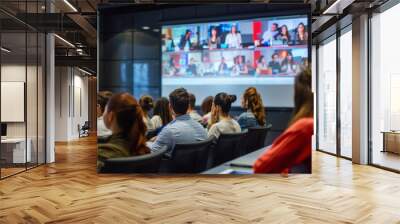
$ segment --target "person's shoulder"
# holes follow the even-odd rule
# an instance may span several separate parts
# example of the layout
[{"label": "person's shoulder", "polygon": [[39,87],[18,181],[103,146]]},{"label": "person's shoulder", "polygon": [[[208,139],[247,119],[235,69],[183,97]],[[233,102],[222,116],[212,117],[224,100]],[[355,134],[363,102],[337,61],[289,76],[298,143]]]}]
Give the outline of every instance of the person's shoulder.
[{"label": "person's shoulder", "polygon": [[313,132],[314,123],[314,119],[312,118],[301,118],[298,120],[289,127],[289,130],[294,131],[300,131]]}]

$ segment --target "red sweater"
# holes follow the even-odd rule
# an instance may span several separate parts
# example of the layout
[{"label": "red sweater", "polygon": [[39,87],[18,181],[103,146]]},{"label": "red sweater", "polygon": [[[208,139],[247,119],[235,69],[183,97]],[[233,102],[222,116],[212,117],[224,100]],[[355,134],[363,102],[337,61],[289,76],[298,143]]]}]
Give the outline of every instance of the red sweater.
[{"label": "red sweater", "polygon": [[307,159],[311,161],[311,146],[313,131],[313,118],[301,118],[293,124],[282,134],[274,141],[270,149],[264,153],[258,158],[253,167],[255,173],[287,173],[290,168],[303,162]]}]

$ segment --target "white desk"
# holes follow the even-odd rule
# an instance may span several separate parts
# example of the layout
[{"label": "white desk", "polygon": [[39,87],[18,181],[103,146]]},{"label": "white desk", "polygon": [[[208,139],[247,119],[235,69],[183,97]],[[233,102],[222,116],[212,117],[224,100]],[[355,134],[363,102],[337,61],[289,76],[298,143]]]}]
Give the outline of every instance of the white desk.
[{"label": "white desk", "polygon": [[[8,161],[6,157],[7,162],[18,163],[32,162],[31,161],[31,148],[32,142],[30,138],[27,138],[27,140],[25,143],[25,138],[4,138],[6,139],[1,139],[1,145],[2,155],[3,159],[3,152],[12,152],[12,162],[10,157]],[[26,142],[28,143],[25,152],[25,146]]]}]

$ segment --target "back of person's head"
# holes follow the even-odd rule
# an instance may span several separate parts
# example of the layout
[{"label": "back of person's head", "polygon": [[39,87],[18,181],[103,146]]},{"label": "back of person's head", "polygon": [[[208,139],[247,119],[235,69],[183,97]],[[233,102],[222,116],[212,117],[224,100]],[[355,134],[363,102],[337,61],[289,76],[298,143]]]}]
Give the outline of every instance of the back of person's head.
[{"label": "back of person's head", "polygon": [[237,98],[236,95],[228,95],[227,93],[223,92],[219,93],[214,97],[214,104],[215,106],[219,106],[221,109],[222,113],[227,114],[229,114],[231,107],[232,103],[234,103],[235,102]]},{"label": "back of person's head", "polygon": [[139,103],[142,108],[142,110],[146,113],[150,111],[153,107],[153,99],[152,97],[148,95],[145,95],[140,98]]},{"label": "back of person's head", "polygon": [[98,111],[98,116],[100,116],[104,113],[105,107],[112,95],[112,92],[108,91],[99,91],[97,95],[97,101],[98,109],[101,111]]},{"label": "back of person's head", "polygon": [[203,113],[203,114],[207,114],[207,113],[211,112],[212,105],[214,98],[213,96],[209,96],[207,97],[206,97],[203,101],[201,105],[201,109]]},{"label": "back of person's head", "polygon": [[186,89],[182,88],[177,88],[179,89],[176,89],[172,92],[169,95],[170,104],[175,114],[179,115],[186,114],[189,106],[189,94]]},{"label": "back of person's head", "polygon": [[168,99],[164,97],[162,97],[156,101],[154,108],[154,111],[153,115],[157,115],[161,118],[163,126],[167,124],[173,120],[172,115],[169,106],[170,105]]},{"label": "back of person's head", "polygon": [[128,93],[120,93],[112,96],[107,104],[106,109],[106,113],[112,113],[115,120],[116,124],[119,128],[121,132],[112,134],[121,134],[125,139],[129,141],[130,145],[130,149],[131,155],[140,155],[145,154],[149,152],[149,150],[146,146],[146,139],[145,134],[147,130],[146,126],[143,121],[143,113],[141,108],[135,98]]},{"label": "back of person's head", "polygon": [[245,90],[245,91],[243,95],[244,107],[247,109],[251,110],[260,126],[264,126],[265,124],[265,112],[264,107],[261,96],[255,87],[250,87]]},{"label": "back of person's head", "polygon": [[302,118],[307,117],[313,117],[313,95],[311,87],[311,72],[309,68],[306,69],[301,71],[295,78],[294,92],[294,116],[290,122],[291,124]]},{"label": "back of person's head", "polygon": [[195,106],[196,98],[194,94],[190,93],[189,94],[189,105],[192,110]]}]

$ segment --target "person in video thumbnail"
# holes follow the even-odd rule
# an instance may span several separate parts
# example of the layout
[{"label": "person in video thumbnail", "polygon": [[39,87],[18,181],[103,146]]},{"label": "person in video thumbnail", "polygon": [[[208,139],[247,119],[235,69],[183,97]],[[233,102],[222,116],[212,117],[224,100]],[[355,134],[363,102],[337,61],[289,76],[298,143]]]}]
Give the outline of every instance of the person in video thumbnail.
[{"label": "person in video thumbnail", "polygon": [[299,24],[296,29],[295,38],[295,44],[299,45],[303,45],[307,44],[308,38],[308,31],[307,33],[306,28],[304,24],[305,23],[299,23]]},{"label": "person in video thumbnail", "polygon": [[191,37],[192,33],[191,30],[187,29],[185,33],[181,38],[179,44],[179,49],[182,50],[188,51],[192,48]]},{"label": "person in video thumbnail", "polygon": [[248,73],[248,68],[246,64],[244,62],[244,56],[240,55],[239,55],[234,58],[234,65],[232,69],[232,76],[245,75],[249,74]]},{"label": "person in video thumbnail", "polygon": [[282,25],[284,26],[281,26],[279,30],[279,34],[278,34],[276,39],[282,41],[282,44],[287,44],[291,41],[291,37],[289,33],[288,27],[286,25]]},{"label": "person in video thumbnail", "polygon": [[218,37],[218,32],[217,28],[213,27],[211,30],[211,35],[208,41],[208,47],[210,50],[220,48],[220,45],[221,41],[219,35]]},{"label": "person in video thumbnail", "polygon": [[262,45],[269,46],[271,46],[274,39],[275,41],[276,39],[276,37],[279,33],[278,28],[278,24],[276,23],[272,23],[270,29],[271,30],[267,30],[263,33],[262,40]]},{"label": "person in video thumbnail", "polygon": [[299,67],[295,61],[293,60],[293,56],[291,52],[288,52],[286,57],[285,58],[282,62],[281,67],[281,71],[282,73],[291,74],[296,74],[298,71],[298,67]]},{"label": "person in video thumbnail", "polygon": [[237,31],[237,27],[234,25],[232,25],[231,30],[227,35],[225,39],[225,43],[228,47],[229,48],[241,48],[242,46],[242,41],[241,34]]},{"label": "person in video thumbnail", "polygon": [[175,47],[174,40],[173,42],[172,36],[172,32],[171,28],[169,28],[166,30],[164,43],[166,48],[166,51],[174,51]]},{"label": "person in video thumbnail", "polygon": [[174,76],[178,75],[179,71],[179,65],[175,63],[173,58],[171,56],[169,63],[169,74],[170,76]]},{"label": "person in video thumbnail", "polygon": [[257,63],[256,73],[257,75],[268,74],[268,65],[264,56],[262,55],[261,55],[258,60]]},{"label": "person in video thumbnail", "polygon": [[190,60],[188,66],[186,70],[186,73],[190,75],[191,76],[197,76],[198,74],[197,70],[197,66],[195,62],[195,59],[194,58],[190,58]]},{"label": "person in video thumbnail", "polygon": [[223,57],[221,57],[221,61],[218,67],[218,71],[217,69],[218,74],[223,75],[227,74],[229,71],[228,66],[225,61],[225,58]]},{"label": "person in video thumbnail", "polygon": [[268,67],[272,72],[272,74],[279,74],[281,71],[281,66],[279,62],[279,55],[276,53],[274,53],[271,58],[272,58],[272,61],[269,62]]},{"label": "person in video thumbnail", "polygon": [[215,75],[215,69],[213,63],[210,62],[210,59],[208,55],[204,55],[202,59],[202,62],[199,67],[199,72],[201,76]]}]

